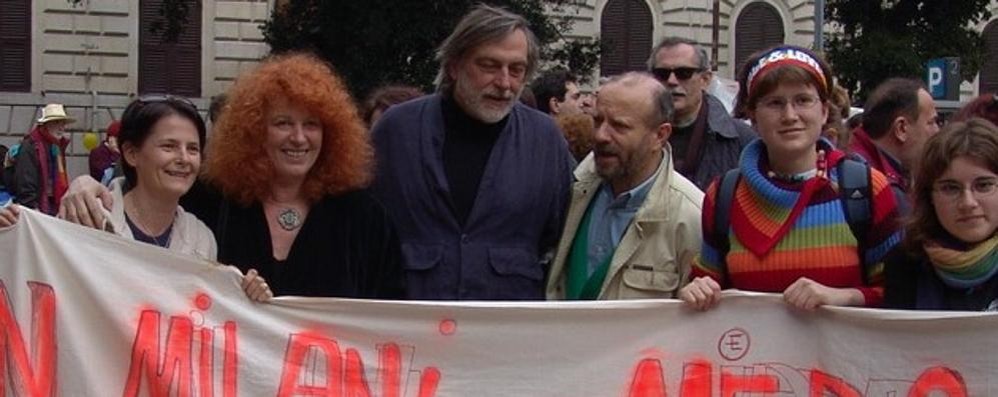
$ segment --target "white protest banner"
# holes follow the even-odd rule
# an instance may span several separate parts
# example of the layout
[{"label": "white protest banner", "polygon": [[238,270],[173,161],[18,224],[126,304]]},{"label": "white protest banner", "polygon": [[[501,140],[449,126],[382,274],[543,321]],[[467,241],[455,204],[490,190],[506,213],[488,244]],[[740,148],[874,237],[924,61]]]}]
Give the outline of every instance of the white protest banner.
[{"label": "white protest banner", "polygon": [[162,250],[25,211],[18,226],[0,231],[0,378],[1,396],[284,396],[403,397],[466,396],[623,396],[627,397],[788,396],[997,396],[998,388],[998,315],[967,313],[914,313],[853,309],[823,309],[809,314],[788,308],[776,295],[727,294],[717,309],[703,313],[687,311],[679,301],[563,303],[473,303],[389,302],[286,297],[262,305],[248,301],[239,287],[239,274],[232,269],[198,262]]}]

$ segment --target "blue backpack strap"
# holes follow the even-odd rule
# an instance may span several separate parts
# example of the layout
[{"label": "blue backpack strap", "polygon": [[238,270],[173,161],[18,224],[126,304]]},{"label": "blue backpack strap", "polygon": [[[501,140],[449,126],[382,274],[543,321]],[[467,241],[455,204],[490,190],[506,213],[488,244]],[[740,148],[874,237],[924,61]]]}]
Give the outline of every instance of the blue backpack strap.
[{"label": "blue backpack strap", "polygon": [[727,171],[721,178],[719,184],[715,203],[714,218],[713,238],[718,244],[716,248],[722,263],[726,261],[726,256],[730,249],[730,240],[729,236],[730,226],[730,214],[736,187],[740,177],[740,170],[736,168]]},{"label": "blue backpack strap", "polygon": [[[850,158],[845,158],[838,165],[840,197],[845,214],[846,220],[858,244],[861,263],[866,264],[865,251],[866,253],[867,234],[872,226],[872,194],[870,165]],[[865,281],[866,273],[862,273]]]}]

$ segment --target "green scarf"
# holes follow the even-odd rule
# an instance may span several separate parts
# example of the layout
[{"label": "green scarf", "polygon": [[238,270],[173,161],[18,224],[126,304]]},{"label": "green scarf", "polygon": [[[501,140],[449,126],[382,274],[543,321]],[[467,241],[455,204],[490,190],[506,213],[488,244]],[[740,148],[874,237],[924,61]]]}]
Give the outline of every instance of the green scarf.
[{"label": "green scarf", "polygon": [[998,270],[998,234],[980,243],[965,251],[951,248],[946,248],[935,242],[926,242],[923,247],[937,273],[944,283],[951,287],[966,289],[972,288],[981,284],[992,278]]}]

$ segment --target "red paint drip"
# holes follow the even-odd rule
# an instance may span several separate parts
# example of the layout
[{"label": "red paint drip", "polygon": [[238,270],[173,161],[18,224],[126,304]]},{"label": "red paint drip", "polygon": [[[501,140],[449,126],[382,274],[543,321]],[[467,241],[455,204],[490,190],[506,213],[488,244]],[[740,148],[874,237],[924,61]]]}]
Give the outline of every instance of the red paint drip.
[{"label": "red paint drip", "polygon": [[205,293],[198,293],[195,298],[194,304],[196,308],[203,311],[207,311],[212,305],[212,300],[210,296]]},{"label": "red paint drip", "polygon": [[[166,348],[161,352],[160,345],[159,324],[161,314],[157,311],[142,311],[133,346],[129,370],[123,396],[137,396],[141,388],[141,381],[144,376],[148,381],[150,397],[167,397],[175,394],[181,397],[193,395],[191,353],[193,327],[190,318],[179,316],[171,317],[168,330]],[[176,393],[171,392],[173,383],[177,383]]]},{"label": "red paint drip", "polygon": [[721,397],[732,397],[739,393],[775,393],[779,391],[779,382],[777,378],[771,375],[739,375],[722,372],[720,381],[721,393]]},{"label": "red paint drip", "polygon": [[909,391],[908,397],[926,397],[935,391],[939,391],[943,392],[949,397],[967,397],[967,392],[966,385],[961,375],[951,369],[944,367],[932,367],[922,373]]},{"label": "red paint drip", "polygon": [[238,373],[238,365],[239,365],[237,345],[237,324],[232,321],[227,321],[224,325],[224,332],[225,336],[223,366],[223,397],[237,397]]},{"label": "red paint drip", "polygon": [[214,334],[212,329],[203,327],[200,331],[200,342],[199,375],[200,397],[213,397],[214,374],[213,367],[213,338]]},{"label": "red paint drip", "polygon": [[666,389],[663,376],[661,361],[657,359],[643,359],[637,365],[632,383],[629,390],[629,397],[666,397]]},{"label": "red paint drip", "polygon": [[696,360],[686,364],[684,367],[682,382],[680,388],[680,395],[683,397],[711,397],[712,364],[708,361],[704,360]]},{"label": "red paint drip", "polygon": [[861,395],[855,388],[841,379],[827,374],[817,369],[810,370],[810,397],[823,397],[830,394],[839,397],[860,397]]},{"label": "red paint drip", "polygon": [[56,298],[53,288],[49,285],[36,282],[28,282],[32,297],[32,306],[31,345],[34,356],[35,367],[30,366],[32,361],[29,357],[20,327],[13,314],[10,297],[4,284],[0,280],[0,292],[2,299],[0,306],[0,328],[4,334],[0,338],[0,396],[6,390],[8,370],[7,364],[13,362],[14,375],[10,382],[16,396],[54,396],[55,374],[57,366],[57,346],[55,330],[55,320]]},{"label": "red paint drip", "polygon": [[[338,345],[335,340],[326,338],[319,334],[312,332],[291,335],[285,357],[281,380],[277,395],[279,397],[289,397],[303,395],[340,396],[343,389],[340,379],[342,363],[341,353]],[[303,367],[305,361],[310,350],[323,354],[327,371],[325,378],[327,383],[321,386],[307,385],[300,385],[298,381],[303,370],[309,375],[315,375]],[[315,376],[307,376],[311,380]]]},{"label": "red paint drip", "polygon": [[380,363],[380,368],[379,375],[382,388],[382,397],[400,397],[401,393],[401,354],[398,345],[393,343],[385,344],[381,349],[379,357]]},{"label": "red paint drip", "polygon": [[418,397],[435,397],[437,388],[441,377],[440,371],[434,367],[427,367],[422,373],[418,395]]},{"label": "red paint drip", "polygon": [[457,325],[455,320],[451,319],[440,320],[439,326],[439,330],[440,334],[447,336],[453,335],[457,329]]}]

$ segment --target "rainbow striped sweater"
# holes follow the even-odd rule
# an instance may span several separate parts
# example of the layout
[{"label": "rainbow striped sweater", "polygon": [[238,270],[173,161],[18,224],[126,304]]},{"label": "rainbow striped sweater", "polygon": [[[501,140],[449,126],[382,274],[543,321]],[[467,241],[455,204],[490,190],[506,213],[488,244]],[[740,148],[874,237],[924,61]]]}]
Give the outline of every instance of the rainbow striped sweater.
[{"label": "rainbow striped sweater", "polygon": [[806,277],[829,287],[859,289],[864,295],[866,306],[879,306],[883,298],[882,283],[883,259],[901,240],[896,200],[885,176],[876,170],[871,170],[872,210],[871,230],[866,232],[865,252],[859,252],[859,244],[846,221],[844,209],[837,190],[837,163],[844,158],[844,153],[834,149],[826,140],[819,141],[818,147],[826,152],[828,178],[816,177],[800,182],[790,182],[768,177],[769,169],[764,143],[758,139],[745,147],[739,164],[742,175],[736,188],[731,208],[730,249],[724,261],[720,256],[714,236],[714,216],[719,180],[715,180],[707,189],[702,212],[703,244],[701,254],[694,262],[693,276],[711,276],[723,287],[764,292],[782,292],[799,278]]}]

